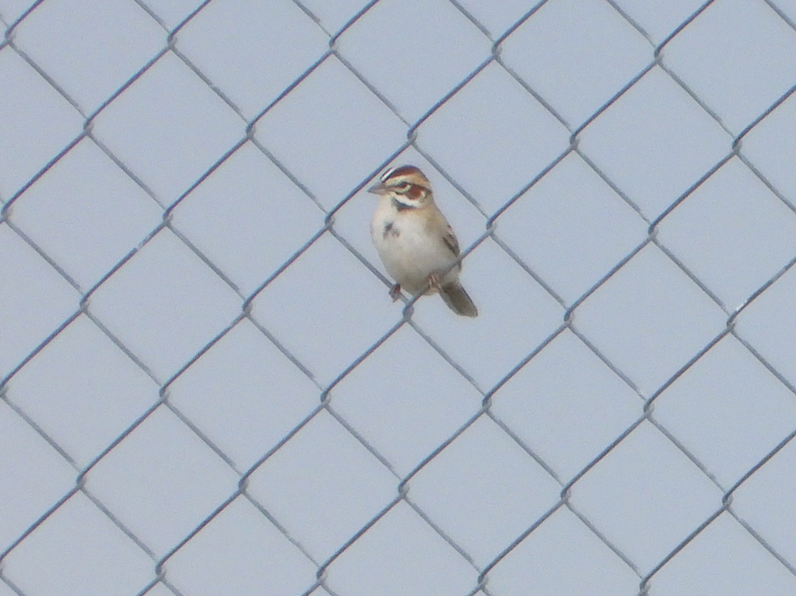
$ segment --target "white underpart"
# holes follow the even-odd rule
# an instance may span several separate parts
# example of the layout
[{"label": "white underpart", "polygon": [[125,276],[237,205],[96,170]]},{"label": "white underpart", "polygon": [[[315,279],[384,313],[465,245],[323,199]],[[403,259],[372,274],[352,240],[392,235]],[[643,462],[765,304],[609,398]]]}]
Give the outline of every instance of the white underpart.
[{"label": "white underpart", "polygon": [[[457,260],[441,238],[430,235],[424,225],[421,217],[412,209],[397,211],[391,206],[389,197],[381,197],[381,204],[374,217],[371,230],[374,244],[389,274],[406,291],[412,294],[417,294],[425,288],[431,273],[440,272],[451,266]],[[440,282],[448,282],[458,278],[458,267],[453,267]],[[392,221],[392,232],[384,233],[385,226]]]}]

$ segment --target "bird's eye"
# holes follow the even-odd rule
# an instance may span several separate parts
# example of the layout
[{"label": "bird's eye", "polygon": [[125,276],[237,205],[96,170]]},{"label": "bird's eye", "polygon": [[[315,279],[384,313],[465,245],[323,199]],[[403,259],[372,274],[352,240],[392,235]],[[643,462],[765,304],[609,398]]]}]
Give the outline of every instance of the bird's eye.
[{"label": "bird's eye", "polygon": [[410,186],[411,185],[407,182],[403,182],[399,184],[396,187],[397,190],[407,190]]}]

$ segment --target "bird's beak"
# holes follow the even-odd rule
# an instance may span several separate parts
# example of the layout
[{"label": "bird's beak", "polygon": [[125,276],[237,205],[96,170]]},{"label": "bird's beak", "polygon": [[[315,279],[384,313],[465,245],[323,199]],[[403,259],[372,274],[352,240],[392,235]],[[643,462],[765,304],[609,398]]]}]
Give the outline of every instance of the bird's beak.
[{"label": "bird's beak", "polygon": [[367,192],[379,195],[384,194],[386,191],[386,187],[383,183],[379,183],[367,189]]}]

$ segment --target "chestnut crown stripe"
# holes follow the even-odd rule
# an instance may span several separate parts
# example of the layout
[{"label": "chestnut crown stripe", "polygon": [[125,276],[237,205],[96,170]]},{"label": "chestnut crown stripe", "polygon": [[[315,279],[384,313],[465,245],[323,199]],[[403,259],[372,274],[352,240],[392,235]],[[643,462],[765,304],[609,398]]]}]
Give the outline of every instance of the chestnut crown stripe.
[{"label": "chestnut crown stripe", "polygon": [[420,169],[414,166],[407,165],[388,169],[381,177],[382,183],[386,183],[390,180],[404,179],[406,182],[420,186],[424,188],[430,189],[430,183]]},{"label": "chestnut crown stripe", "polygon": [[425,177],[422,173],[417,167],[409,165],[394,167],[389,169],[385,171],[381,178],[382,182],[385,182],[392,177],[407,175],[418,175]]}]

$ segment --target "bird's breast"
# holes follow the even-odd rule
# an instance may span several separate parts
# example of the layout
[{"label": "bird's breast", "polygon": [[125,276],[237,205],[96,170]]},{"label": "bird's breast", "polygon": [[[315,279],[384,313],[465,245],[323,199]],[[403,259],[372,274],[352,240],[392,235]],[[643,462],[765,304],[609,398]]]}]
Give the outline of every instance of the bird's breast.
[{"label": "bird's breast", "polygon": [[[389,212],[376,213],[372,222],[371,229],[373,242],[385,267],[392,278],[410,293],[420,292],[427,284],[429,275],[433,272],[443,270],[452,264],[455,258],[440,237],[431,232],[422,214],[414,211],[397,213],[393,210]],[[454,269],[450,274],[456,276],[458,271]]]}]

